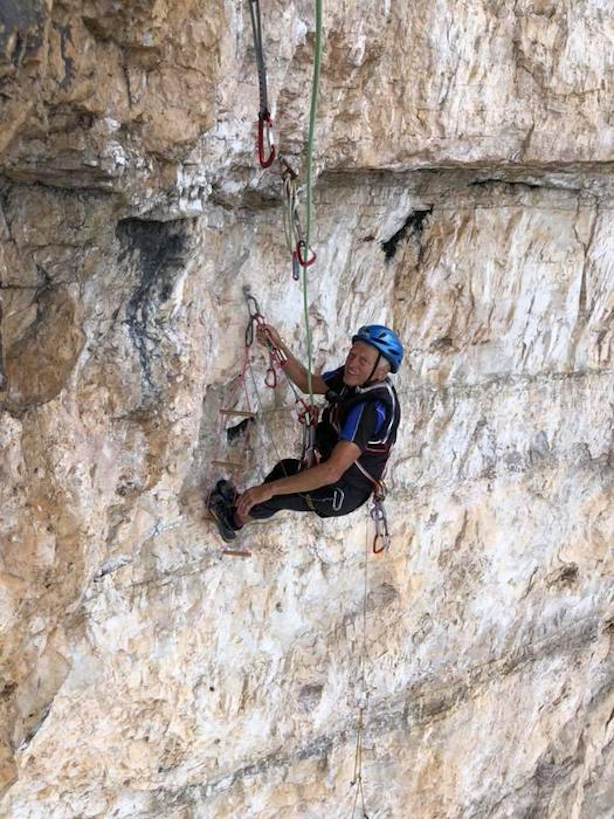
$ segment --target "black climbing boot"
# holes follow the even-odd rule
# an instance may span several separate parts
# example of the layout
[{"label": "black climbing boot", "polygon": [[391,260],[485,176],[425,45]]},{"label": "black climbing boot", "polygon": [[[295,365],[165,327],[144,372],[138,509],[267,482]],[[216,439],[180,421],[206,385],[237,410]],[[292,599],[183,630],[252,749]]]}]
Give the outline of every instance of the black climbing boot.
[{"label": "black climbing boot", "polygon": [[217,481],[214,491],[222,496],[229,506],[233,506],[237,499],[239,493],[232,482],[224,479],[222,479]]},{"label": "black climbing boot", "polygon": [[233,512],[232,507],[220,491],[216,487],[211,494],[208,505],[209,512],[214,519],[221,537],[226,542],[230,542],[236,538],[236,533],[232,524]]}]

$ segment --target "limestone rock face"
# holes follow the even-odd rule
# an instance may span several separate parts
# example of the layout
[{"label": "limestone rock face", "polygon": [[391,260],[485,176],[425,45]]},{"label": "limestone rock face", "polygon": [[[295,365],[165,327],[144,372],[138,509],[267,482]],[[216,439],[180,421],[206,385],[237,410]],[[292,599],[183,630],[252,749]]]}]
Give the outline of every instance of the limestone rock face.
[{"label": "limestone rock face", "polygon": [[[601,819],[614,815],[614,386],[613,65],[614,12],[602,2],[328,2],[315,154],[314,268],[309,268],[308,307],[317,370],[342,363],[353,328],[372,321],[393,325],[406,344],[406,361],[396,378],[404,420],[388,471],[391,550],[375,557],[368,507],[338,521],[285,513],[240,535],[249,558],[228,556],[204,511],[204,497],[223,461],[242,462],[239,487],[257,484],[279,457],[296,454],[298,431],[291,392],[282,378],[275,393],[264,386],[267,356],[253,346],[245,360],[246,286],[300,358],[306,358],[303,298],[284,239],[279,169],[261,170],[254,151],[258,93],[248,2],[20,0],[0,9],[0,817],[266,818],[371,816],[379,819],[489,817]],[[302,180],[315,30],[312,3],[262,2],[271,108],[279,146]],[[260,410],[247,428],[219,410],[247,408]]]}]

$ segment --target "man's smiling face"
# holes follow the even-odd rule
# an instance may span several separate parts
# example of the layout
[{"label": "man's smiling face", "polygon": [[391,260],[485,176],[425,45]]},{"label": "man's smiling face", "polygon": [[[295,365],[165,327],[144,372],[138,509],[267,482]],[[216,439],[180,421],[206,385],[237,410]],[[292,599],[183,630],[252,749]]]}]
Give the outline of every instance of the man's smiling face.
[{"label": "man's smiling face", "polygon": [[[378,351],[371,345],[361,341],[356,341],[352,345],[345,362],[344,367],[343,380],[346,385],[350,387],[362,386],[370,376],[378,357]],[[381,363],[386,361],[382,358],[380,364],[373,376],[374,381],[382,377],[380,373],[380,366],[385,372],[386,366]]]}]

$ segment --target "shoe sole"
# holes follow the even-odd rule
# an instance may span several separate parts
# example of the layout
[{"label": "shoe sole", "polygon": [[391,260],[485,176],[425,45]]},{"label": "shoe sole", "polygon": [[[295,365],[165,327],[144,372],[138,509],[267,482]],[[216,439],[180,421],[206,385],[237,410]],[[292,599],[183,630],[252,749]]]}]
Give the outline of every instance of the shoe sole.
[{"label": "shoe sole", "polygon": [[209,509],[209,512],[213,521],[216,525],[217,529],[220,536],[225,543],[232,543],[236,539],[236,535],[231,536],[227,533],[226,529],[226,525],[220,519],[216,514],[216,513]]}]

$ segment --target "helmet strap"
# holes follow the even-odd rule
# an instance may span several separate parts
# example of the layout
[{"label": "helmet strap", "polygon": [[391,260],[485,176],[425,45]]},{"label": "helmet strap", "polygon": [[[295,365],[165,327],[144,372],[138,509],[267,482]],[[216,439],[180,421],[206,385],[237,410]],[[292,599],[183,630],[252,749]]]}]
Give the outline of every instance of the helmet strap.
[{"label": "helmet strap", "polygon": [[372,379],[375,372],[379,365],[381,358],[381,353],[378,352],[378,355],[372,370],[370,374],[365,383],[365,385],[371,382]]}]

